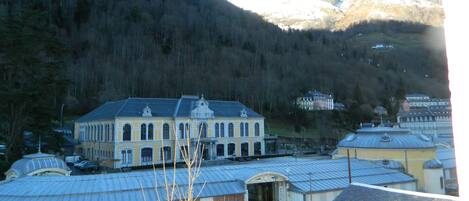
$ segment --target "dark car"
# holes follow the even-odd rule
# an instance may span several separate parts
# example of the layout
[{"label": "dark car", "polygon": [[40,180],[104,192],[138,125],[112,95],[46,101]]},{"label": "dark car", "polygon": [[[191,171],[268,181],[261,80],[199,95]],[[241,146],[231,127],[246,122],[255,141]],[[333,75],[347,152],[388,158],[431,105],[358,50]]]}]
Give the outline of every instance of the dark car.
[{"label": "dark car", "polygon": [[78,168],[83,171],[94,171],[98,170],[98,166],[96,162],[88,161],[86,162],[85,162],[80,166]]}]

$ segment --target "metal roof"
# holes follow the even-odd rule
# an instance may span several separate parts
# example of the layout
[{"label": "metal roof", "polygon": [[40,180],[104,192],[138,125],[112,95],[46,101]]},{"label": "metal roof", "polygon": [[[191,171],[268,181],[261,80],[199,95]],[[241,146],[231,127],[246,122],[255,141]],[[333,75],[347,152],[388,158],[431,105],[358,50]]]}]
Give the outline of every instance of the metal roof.
[{"label": "metal roof", "polygon": [[[155,98],[130,98],[122,100],[107,102],[94,110],[86,114],[77,120],[79,122],[83,122],[97,120],[110,120],[116,117],[141,117],[143,110],[147,105],[151,109],[152,117],[190,117],[191,110],[195,108],[195,102],[200,99],[195,96],[183,96],[179,99]],[[263,116],[255,112],[238,101],[230,101],[208,100],[209,108],[214,111],[214,116],[231,117],[240,117],[240,111],[245,109],[248,117],[261,117]]]},{"label": "metal roof", "polygon": [[336,201],[377,201],[375,200],[384,201],[440,201],[452,201],[459,200],[458,198],[444,195],[424,193],[404,190],[375,186],[365,184],[358,182],[360,183],[353,183],[348,187],[333,200]]},{"label": "metal roof", "polygon": [[437,159],[440,160],[443,164],[443,168],[447,169],[452,168],[456,168],[455,154],[453,148],[449,148],[451,149],[437,149],[436,154]]},{"label": "metal roof", "polygon": [[353,133],[346,136],[346,138],[342,140],[338,143],[338,147],[363,148],[390,149],[422,149],[435,148],[434,143],[427,137],[423,135],[419,135],[411,134],[410,130],[398,128],[382,127],[376,127],[372,128],[366,128],[358,129],[356,134]]},{"label": "metal roof", "polygon": [[37,170],[43,169],[54,168],[63,169],[67,171],[69,171],[70,170],[63,160],[56,158],[54,155],[42,153],[36,153],[34,154],[26,155],[21,159],[13,163],[9,171],[11,171],[15,172],[18,177],[20,177],[24,175],[26,175]]},{"label": "metal roof", "polygon": [[[160,197],[164,197],[165,192],[164,183],[164,172],[160,170],[146,170],[126,173],[119,173],[95,175],[71,176],[59,176],[25,177],[12,181],[0,184],[0,201],[7,200],[27,200],[41,198],[45,200],[66,200],[71,201],[80,200],[101,200],[105,201],[144,200],[143,196],[148,200],[156,200],[156,191]],[[348,186],[347,161],[342,159],[331,160],[296,159],[289,157],[283,158],[269,159],[242,163],[235,165],[231,165],[204,167],[196,181],[194,194],[200,193],[200,197],[210,197],[224,195],[240,194],[245,193],[245,182],[251,178],[261,173],[274,173],[286,176],[292,190],[302,193],[328,191],[346,188]],[[368,161],[353,159],[351,163],[353,181],[377,185],[384,185],[398,183],[414,182],[415,179],[399,171],[387,169]],[[187,187],[187,169],[182,168],[175,170],[166,170],[167,181],[172,181],[174,175],[179,191],[184,192]]]},{"label": "metal roof", "polygon": [[423,167],[426,169],[438,169],[443,168],[443,166],[442,162],[437,159],[431,159],[433,160],[428,160],[424,162]]}]

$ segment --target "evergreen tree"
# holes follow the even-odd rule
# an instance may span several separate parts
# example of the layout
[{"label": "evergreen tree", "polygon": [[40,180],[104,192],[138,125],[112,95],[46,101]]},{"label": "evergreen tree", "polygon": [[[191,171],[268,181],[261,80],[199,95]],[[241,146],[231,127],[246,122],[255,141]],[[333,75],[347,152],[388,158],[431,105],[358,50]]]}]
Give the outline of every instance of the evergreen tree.
[{"label": "evergreen tree", "polygon": [[405,98],[406,93],[406,89],[405,84],[402,78],[400,78],[398,84],[398,86],[395,93],[395,98],[398,100],[404,100]]},{"label": "evergreen tree", "polygon": [[0,19],[0,98],[0,139],[6,143],[6,160],[12,162],[21,157],[23,150],[23,131],[32,131],[37,139],[40,135],[45,140],[52,137],[51,126],[58,103],[61,99],[67,86],[63,79],[64,53],[64,48],[58,39],[45,13],[33,9],[33,5]]},{"label": "evergreen tree", "polygon": [[359,83],[357,82],[355,86],[353,95],[353,99],[358,105],[362,105],[364,102],[361,88]]}]

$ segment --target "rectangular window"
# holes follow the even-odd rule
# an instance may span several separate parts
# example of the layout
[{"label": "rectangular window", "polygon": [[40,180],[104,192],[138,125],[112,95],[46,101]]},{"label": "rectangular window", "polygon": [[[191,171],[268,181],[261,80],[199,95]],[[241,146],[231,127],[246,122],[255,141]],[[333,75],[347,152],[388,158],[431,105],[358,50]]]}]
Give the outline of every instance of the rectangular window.
[{"label": "rectangular window", "polygon": [[160,156],[160,160],[165,162],[170,161],[172,160],[171,155],[171,147],[163,147],[160,153],[161,153]]},{"label": "rectangular window", "polygon": [[132,150],[127,150],[127,164],[130,164],[128,165],[132,164],[132,160],[133,158],[132,154]]},{"label": "rectangular window", "polygon": [[217,152],[217,156],[222,157],[224,156],[224,144],[218,144],[216,148]]},{"label": "rectangular window", "polygon": [[235,155],[235,144],[234,143],[230,143],[229,145],[228,143],[228,155],[231,156]]},{"label": "rectangular window", "polygon": [[254,145],[254,155],[261,155],[262,151],[261,153],[261,142],[255,142]]},{"label": "rectangular window", "polygon": [[186,155],[190,153],[189,151],[188,153],[188,146],[181,146],[180,149],[180,160],[184,160],[184,155]]},{"label": "rectangular window", "polygon": [[126,150],[122,150],[121,153],[121,163],[123,164],[127,164],[127,157]]},{"label": "rectangular window", "polygon": [[241,146],[241,156],[248,156],[249,154],[249,147],[248,143],[242,143]]}]

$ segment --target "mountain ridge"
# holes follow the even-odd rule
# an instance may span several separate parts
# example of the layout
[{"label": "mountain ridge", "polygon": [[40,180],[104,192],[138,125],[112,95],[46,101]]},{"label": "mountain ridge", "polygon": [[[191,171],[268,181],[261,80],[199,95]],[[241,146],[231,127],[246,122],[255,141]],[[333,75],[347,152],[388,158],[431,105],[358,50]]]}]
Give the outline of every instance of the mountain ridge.
[{"label": "mountain ridge", "polygon": [[261,16],[267,21],[276,25],[285,30],[290,29],[302,30],[313,29],[344,30],[354,25],[363,22],[378,20],[393,20],[397,21],[419,23],[438,27],[442,26],[444,17],[443,9],[439,0],[226,0],[238,7],[255,13]]}]

